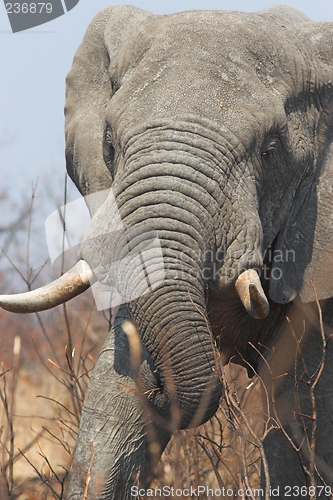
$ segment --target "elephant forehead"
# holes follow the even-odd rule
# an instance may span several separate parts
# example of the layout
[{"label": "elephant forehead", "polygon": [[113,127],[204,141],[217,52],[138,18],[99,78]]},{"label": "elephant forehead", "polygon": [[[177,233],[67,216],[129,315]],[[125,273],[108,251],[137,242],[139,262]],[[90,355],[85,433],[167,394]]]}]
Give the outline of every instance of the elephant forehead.
[{"label": "elephant forehead", "polygon": [[140,31],[119,49],[110,67],[111,78],[117,82],[118,91],[110,103],[113,117],[128,115],[132,121],[133,113],[139,110],[141,119],[176,116],[180,113],[197,113],[219,122],[226,118],[225,113],[231,110],[233,119],[247,107],[252,115],[257,111],[265,110],[265,116],[277,114],[277,106],[283,109],[283,95],[290,94],[290,88],[297,80],[291,70],[295,71],[290,38],[280,32],[282,28],[259,16],[239,13],[199,12],[189,12],[173,16],[167,16],[156,19],[143,26]]},{"label": "elephant forehead", "polygon": [[[281,80],[292,85],[295,79],[295,73],[302,62],[297,46],[297,33],[293,33],[285,28],[259,15],[236,12],[226,12],[192,11],[169,16],[162,16],[148,22],[120,48],[110,68],[111,73],[121,84],[131,77],[134,71],[140,69],[140,75],[145,77],[142,81],[146,85],[149,78],[152,82],[163,76],[170,74],[170,85],[179,78],[184,88],[189,87],[194,80],[197,90],[201,90],[197,80],[200,76],[202,88],[206,82],[215,82],[222,86],[229,87],[235,84],[248,88],[252,83],[248,73],[250,71],[269,87]],[[300,75],[304,76],[303,68],[299,67]],[[295,68],[295,58],[299,59]]]}]

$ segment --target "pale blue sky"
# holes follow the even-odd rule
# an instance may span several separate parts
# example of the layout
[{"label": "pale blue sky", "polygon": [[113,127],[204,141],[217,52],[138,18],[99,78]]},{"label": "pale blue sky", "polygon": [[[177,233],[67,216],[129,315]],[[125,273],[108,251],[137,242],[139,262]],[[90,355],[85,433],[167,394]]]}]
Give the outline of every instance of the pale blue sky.
[{"label": "pale blue sky", "polygon": [[[79,4],[68,13],[49,23],[20,33],[12,34],[3,1],[0,5],[0,45],[1,49],[0,86],[0,187],[8,190],[23,189],[26,184],[30,191],[31,181],[37,177],[53,179],[54,172],[58,172],[58,180],[65,169],[63,131],[63,111],[65,87],[65,77],[71,65],[74,53],[82,39],[85,29],[92,18],[98,11],[113,3],[109,0],[80,0]],[[114,4],[132,4],[144,9],[164,13],[168,13],[192,9],[208,9],[255,11],[280,3],[273,0],[166,0],[154,1],[148,0],[119,1]],[[314,20],[321,21],[333,21],[333,0],[285,0],[281,2],[301,10]]]}]

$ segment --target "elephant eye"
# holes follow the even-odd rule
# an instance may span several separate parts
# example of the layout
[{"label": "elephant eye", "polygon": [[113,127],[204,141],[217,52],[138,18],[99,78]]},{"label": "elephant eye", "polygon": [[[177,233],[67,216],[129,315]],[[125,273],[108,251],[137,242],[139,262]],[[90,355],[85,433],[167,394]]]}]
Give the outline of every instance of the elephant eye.
[{"label": "elephant eye", "polygon": [[110,128],[107,126],[104,133],[103,148],[103,157],[106,165],[111,174],[112,178],[113,180],[114,178],[114,160],[115,152],[112,141],[112,134]]},{"label": "elephant eye", "polygon": [[106,125],[104,133],[104,141],[109,144],[112,144],[112,133],[110,127],[107,125]]},{"label": "elephant eye", "polygon": [[266,141],[262,149],[261,156],[265,160],[269,159],[274,156],[279,152],[281,144],[280,145],[280,140],[276,138]]},{"label": "elephant eye", "polygon": [[271,150],[266,150],[261,153],[261,154],[263,161],[266,162],[273,159],[275,155],[275,151]]}]

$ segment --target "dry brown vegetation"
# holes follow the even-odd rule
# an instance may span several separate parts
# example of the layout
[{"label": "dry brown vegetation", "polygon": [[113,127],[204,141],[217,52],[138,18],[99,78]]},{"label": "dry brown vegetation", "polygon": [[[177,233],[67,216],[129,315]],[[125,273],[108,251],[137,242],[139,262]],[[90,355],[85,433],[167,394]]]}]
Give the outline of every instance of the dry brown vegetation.
[{"label": "dry brown vegetation", "polygon": [[[90,291],[66,305],[58,307],[51,311],[33,315],[16,315],[0,310],[0,341],[1,362],[0,381],[0,450],[1,462],[0,499],[36,500],[54,498],[65,499],[66,483],[76,436],[84,394],[94,362],[110,326],[111,316],[96,312]],[[232,365],[225,375],[233,402],[225,400],[215,417],[208,423],[194,430],[177,432],[165,451],[153,486],[160,487],[164,485],[185,488],[189,486],[206,485],[211,487],[232,486],[244,483],[258,486],[260,465],[258,448],[252,444],[247,431],[241,428],[242,424],[235,422],[233,404],[241,405],[255,424],[255,432],[261,432],[263,418],[257,418],[260,411],[260,400],[257,380],[250,385],[244,370]],[[2,251],[0,259],[0,269],[2,273],[1,292],[12,292],[19,287],[27,290],[53,278],[51,269],[46,263],[35,269],[31,262],[33,255],[31,235],[36,203],[36,192],[34,188],[30,204],[19,211],[14,221],[2,228]],[[33,229],[34,238],[41,237],[42,228]],[[244,469],[244,452],[249,466]]]},{"label": "dry brown vegetation", "polygon": [[[0,310],[0,496],[1,500],[47,500],[53,498],[60,500],[66,498],[66,486],[84,395],[95,360],[111,324],[112,315],[97,313],[91,295],[89,290],[72,302],[48,312],[28,316],[14,315]],[[224,388],[224,396],[215,417],[199,428],[176,433],[162,456],[152,488],[172,487],[181,489],[207,486],[212,489],[259,489],[261,465],[265,470],[265,459],[261,439],[269,430],[261,399],[261,381],[255,376],[251,381],[243,368],[231,364],[226,368],[219,367]],[[13,286],[17,288],[19,281],[11,278],[19,275],[28,289],[40,281],[47,282],[52,272],[48,266],[32,269],[29,249],[34,194],[28,210],[23,210],[26,217],[21,213],[6,227],[1,228],[2,234],[0,258],[0,293],[13,291]],[[10,250],[17,250],[17,243],[26,250],[14,261]],[[191,498],[212,499],[215,495],[193,494]]]},{"label": "dry brown vegetation", "polygon": [[[0,345],[3,359],[0,375],[0,413],[1,433],[0,454],[1,458],[0,499],[15,499],[64,498],[65,482],[70,465],[73,447],[76,437],[84,394],[97,351],[101,346],[107,327],[106,321],[92,312],[92,299],[88,296],[80,298],[75,308],[59,307],[51,313],[38,315],[37,321],[24,321],[19,317],[3,314],[1,332],[4,324],[7,332],[16,332],[10,352],[11,341],[7,338],[6,347]],[[20,347],[20,338],[24,339],[24,344]],[[28,477],[34,480],[27,482]]]},{"label": "dry brown vegetation", "polygon": [[[89,317],[84,317],[92,302],[89,298],[80,298],[74,310],[68,308],[66,321],[60,306],[50,317],[40,321],[49,338],[58,339],[49,358],[47,343],[41,348],[42,341],[36,341],[36,330],[22,331],[22,325],[17,325],[20,335],[31,336],[33,345],[39,345],[35,358],[19,350],[18,336],[14,338],[11,360],[6,356],[6,365],[2,363],[1,384],[1,462],[2,466],[1,499],[35,500],[52,498],[65,499],[66,481],[78,425],[83,396],[96,355],[107,331],[106,319],[101,320],[95,312]],[[152,486],[161,488],[165,485],[176,488],[183,488],[205,485],[215,489],[223,487],[235,488],[247,484],[254,488],[259,486],[260,454],[258,448],[241,421],[235,419],[235,400],[231,403],[223,400],[219,411],[212,420],[197,429],[177,432],[164,453],[158,469],[158,476]],[[260,435],[263,425],[260,413],[260,394],[257,380],[249,389],[249,381],[243,369],[233,366],[227,370],[230,398],[236,398],[253,425],[254,432]],[[68,347],[67,339],[62,339],[58,332],[66,328],[67,322],[76,326],[71,340],[72,352]],[[100,331],[100,336],[96,339],[96,331]],[[80,337],[85,331],[85,341]],[[15,323],[11,322],[11,327],[15,327]]]},{"label": "dry brown vegetation", "polygon": [[[236,491],[249,488],[253,490],[260,487],[260,450],[258,444],[264,428],[261,404],[260,386],[257,379],[253,382],[248,379],[244,369],[234,365],[231,365],[224,370],[223,379],[224,387],[228,392],[222,400],[218,411],[212,419],[203,425],[195,429],[177,432],[163,454],[158,477],[151,487],[161,488],[165,485],[177,489],[188,489],[197,490],[199,485],[208,487],[206,493],[198,494],[198,498],[204,499],[216,498],[208,489],[221,491],[228,490]],[[236,496],[232,498],[242,498]]]},{"label": "dry brown vegetation", "polygon": [[[96,313],[90,292],[86,292],[76,301],[43,313],[31,315],[16,315],[0,310],[0,459],[1,466],[0,485],[0,500],[14,499],[27,500],[47,498],[65,498],[65,486],[77,432],[84,394],[96,356],[103,342],[109,326],[109,318]],[[29,290],[54,278],[53,271],[46,259],[42,266],[36,267],[36,260],[42,261],[38,245],[45,240],[42,233],[45,214],[36,218],[41,201],[33,188],[31,200],[22,207],[16,209],[17,215],[0,229],[0,279],[1,293]],[[1,202],[8,212],[9,203],[3,196]]]}]

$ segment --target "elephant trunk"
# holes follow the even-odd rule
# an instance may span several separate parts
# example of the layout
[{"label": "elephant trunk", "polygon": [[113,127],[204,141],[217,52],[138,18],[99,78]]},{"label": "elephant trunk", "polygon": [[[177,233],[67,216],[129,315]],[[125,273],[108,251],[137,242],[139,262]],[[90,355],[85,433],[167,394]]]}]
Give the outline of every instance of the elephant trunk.
[{"label": "elephant trunk", "polygon": [[[147,486],[154,477],[154,468],[170,437],[170,433],[155,421],[147,425],[142,418],[141,398],[136,397],[137,389],[131,367],[131,355],[127,338],[122,329],[122,324],[130,317],[126,305],[121,305],[113,326],[98,357],[86,394],[80,422],[80,429],[74,452],[74,456],[67,500],[96,499],[126,499],[133,498],[132,487],[139,483],[143,487]],[[142,368],[150,365],[151,359],[144,346],[141,351]],[[150,451],[154,444],[154,454]]]},{"label": "elephant trunk", "polygon": [[[121,168],[114,167],[114,181],[111,194],[94,216],[81,249],[81,257],[87,261],[100,282],[105,285],[115,283],[118,291],[126,298],[130,314],[137,326],[144,344],[153,360],[156,377],[142,376],[148,399],[159,415],[165,418],[176,428],[199,424],[212,416],[216,409],[221,391],[215,366],[209,323],[205,316],[205,285],[212,277],[220,282],[221,288],[233,286],[242,271],[254,268],[260,269],[262,262],[261,248],[262,231],[258,213],[256,185],[250,174],[251,165],[237,165],[237,175],[229,176],[234,160],[220,144],[221,137],[200,124],[196,126],[185,119],[173,125],[174,130],[162,123],[130,133],[131,125],[125,122],[117,125],[118,132],[125,130],[122,146]],[[237,291],[248,312],[256,317],[264,317],[268,311],[268,304],[260,285],[259,277],[246,274]],[[224,248],[223,281],[214,274],[212,262],[207,263],[207,252]],[[163,274],[158,263],[158,254],[152,250],[152,240],[158,240],[163,262]],[[115,109],[111,108],[107,116],[108,124],[115,120]],[[228,215],[228,200],[232,201],[234,211]],[[200,147],[192,148],[195,139]],[[170,133],[178,141],[170,140]]]},{"label": "elephant trunk", "polygon": [[137,323],[142,334],[143,343],[151,354],[157,374],[155,388],[150,385],[147,393],[149,402],[158,415],[167,421],[171,431],[178,428],[195,427],[213,416],[217,408],[221,392],[217,369],[214,357],[213,341],[205,315],[205,306],[203,294],[186,281],[179,281],[175,284],[165,283],[147,299],[143,297],[134,303],[128,304],[133,320]]},{"label": "elephant trunk", "polygon": [[[117,291],[127,299],[129,312],[139,331],[144,346],[150,354],[153,366],[143,365],[140,372],[143,389],[150,407],[160,426],[164,426],[171,432],[175,429],[197,426],[211,417],[216,411],[221,393],[220,385],[214,359],[213,343],[205,314],[204,285],[199,263],[193,259],[186,263],[184,255],[169,247],[171,243],[164,238],[159,239],[160,249],[164,254],[159,261],[157,248],[151,245],[150,230],[146,231],[139,226],[129,231],[124,231],[109,245],[109,251],[89,234],[82,247],[82,255],[100,281],[104,284],[116,283]],[[144,234],[149,239],[144,244]],[[174,240],[172,246],[178,246]],[[131,249],[126,252],[124,246]]]}]

